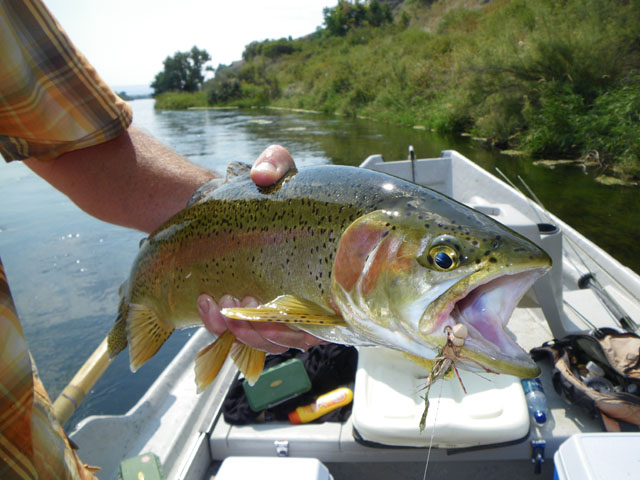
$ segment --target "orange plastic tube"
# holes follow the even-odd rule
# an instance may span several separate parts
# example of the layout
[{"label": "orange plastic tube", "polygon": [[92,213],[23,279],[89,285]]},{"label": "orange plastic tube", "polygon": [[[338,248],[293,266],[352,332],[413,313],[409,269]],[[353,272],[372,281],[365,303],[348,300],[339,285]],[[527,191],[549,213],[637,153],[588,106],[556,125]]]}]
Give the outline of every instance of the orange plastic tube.
[{"label": "orange plastic tube", "polygon": [[353,399],[353,394],[352,390],[346,387],[341,387],[319,397],[311,404],[299,407],[288,414],[289,419],[291,424],[295,424],[308,423],[338,408],[349,404]]}]

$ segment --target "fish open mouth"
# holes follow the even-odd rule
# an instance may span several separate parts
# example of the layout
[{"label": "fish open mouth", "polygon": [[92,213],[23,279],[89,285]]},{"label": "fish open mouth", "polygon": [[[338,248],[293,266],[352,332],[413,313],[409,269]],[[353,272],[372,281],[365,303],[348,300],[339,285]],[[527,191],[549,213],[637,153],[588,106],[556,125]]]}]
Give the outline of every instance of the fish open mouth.
[{"label": "fish open mouth", "polygon": [[442,312],[447,316],[443,326],[461,323],[467,327],[468,334],[461,352],[462,359],[460,361],[466,369],[473,370],[485,369],[497,372],[523,377],[533,377],[539,374],[539,369],[527,352],[518,345],[506,328],[508,322],[518,303],[535,281],[546,272],[548,268],[537,268],[526,271],[510,274],[504,274],[489,279],[460,296]]}]

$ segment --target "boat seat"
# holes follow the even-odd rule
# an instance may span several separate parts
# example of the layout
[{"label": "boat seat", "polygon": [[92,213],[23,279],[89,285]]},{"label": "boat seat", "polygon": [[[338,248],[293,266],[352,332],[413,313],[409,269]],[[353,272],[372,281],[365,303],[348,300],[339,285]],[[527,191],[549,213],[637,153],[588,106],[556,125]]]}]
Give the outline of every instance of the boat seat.
[{"label": "boat seat", "polygon": [[425,381],[428,372],[410,361],[400,352],[380,347],[359,347],[359,357],[356,377],[352,418],[354,428],[361,439],[369,443],[391,446],[424,447],[430,445],[443,448],[459,448],[508,442],[520,439],[528,435],[530,422],[525,397],[518,378],[506,375],[479,374],[458,370],[467,391],[465,395],[456,376],[435,382],[430,389],[430,404],[424,432],[419,432],[419,424],[425,405],[423,398]]}]

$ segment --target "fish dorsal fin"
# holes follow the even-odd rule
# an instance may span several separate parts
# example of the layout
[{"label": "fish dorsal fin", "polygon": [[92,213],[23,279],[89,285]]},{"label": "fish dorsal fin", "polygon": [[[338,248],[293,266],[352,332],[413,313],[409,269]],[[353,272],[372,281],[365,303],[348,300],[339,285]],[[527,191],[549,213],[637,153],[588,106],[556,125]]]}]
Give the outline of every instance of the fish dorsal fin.
[{"label": "fish dorsal fin", "polygon": [[235,336],[229,331],[225,331],[222,335],[218,337],[215,341],[198,352],[195,359],[195,377],[198,394],[205,389],[214,381],[227,357],[235,340]]},{"label": "fish dorsal fin", "polygon": [[208,198],[209,198],[212,192],[225,183],[231,182],[249,177],[251,165],[243,162],[233,161],[228,164],[225,177],[224,179],[220,178],[214,178],[201,185],[192,196],[188,202],[187,207],[204,202]]},{"label": "fish dorsal fin", "polygon": [[290,295],[283,295],[267,303],[254,308],[228,308],[221,311],[224,316],[235,319],[259,322],[273,322],[314,325],[346,325],[342,317],[327,309],[313,302]]},{"label": "fish dorsal fin", "polygon": [[265,352],[257,350],[253,348],[238,342],[236,342],[232,345],[230,355],[236,365],[244,375],[250,385],[254,385],[258,379],[263,369],[266,355]]},{"label": "fish dorsal fin", "polygon": [[213,178],[202,185],[196,190],[192,196],[187,204],[187,207],[204,202],[209,197],[212,192],[222,185],[225,181],[220,178]]},{"label": "fish dorsal fin", "polygon": [[225,182],[229,182],[243,177],[248,177],[250,173],[252,166],[246,163],[237,161],[231,161],[227,166],[226,174],[225,178]]},{"label": "fish dorsal fin", "polygon": [[130,366],[132,372],[134,372],[150,358],[154,355],[171,334],[174,329],[165,325],[159,318],[155,312],[147,306],[138,304],[128,304],[127,329],[127,339],[129,344]]}]

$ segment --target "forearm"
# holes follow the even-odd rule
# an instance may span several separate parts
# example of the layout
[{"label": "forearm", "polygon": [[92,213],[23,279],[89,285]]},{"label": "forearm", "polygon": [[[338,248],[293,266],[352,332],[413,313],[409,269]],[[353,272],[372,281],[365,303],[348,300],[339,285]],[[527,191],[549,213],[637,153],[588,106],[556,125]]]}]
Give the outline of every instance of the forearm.
[{"label": "forearm", "polygon": [[26,160],[25,164],[54,187],[64,193],[83,210],[101,220],[147,232],[151,232],[172,215],[184,208],[194,191],[202,184],[213,177],[213,173],[188,161],[149,135],[134,127],[130,127],[127,131],[114,140],[95,146],[67,153],[52,161],[44,162],[33,159]]}]

